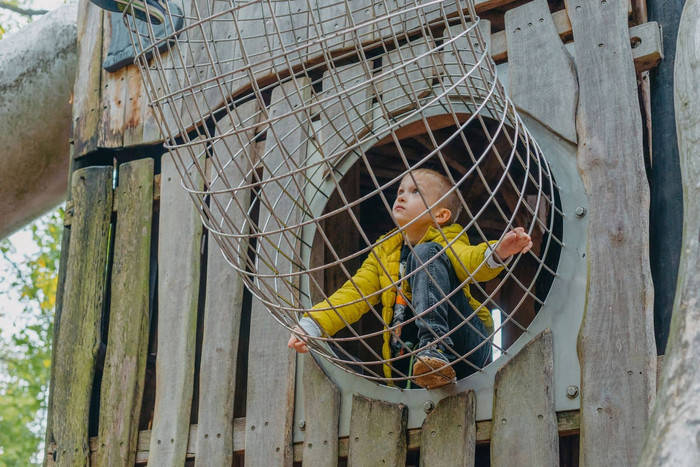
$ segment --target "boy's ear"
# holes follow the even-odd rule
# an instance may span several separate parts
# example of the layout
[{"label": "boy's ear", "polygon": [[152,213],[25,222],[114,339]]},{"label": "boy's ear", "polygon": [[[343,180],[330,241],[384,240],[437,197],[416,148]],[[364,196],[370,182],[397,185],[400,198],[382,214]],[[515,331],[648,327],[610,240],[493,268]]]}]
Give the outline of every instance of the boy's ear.
[{"label": "boy's ear", "polygon": [[434,213],[435,218],[438,222],[438,224],[442,226],[443,225],[449,221],[452,213],[451,212],[448,208],[444,207],[440,207],[436,213]]}]

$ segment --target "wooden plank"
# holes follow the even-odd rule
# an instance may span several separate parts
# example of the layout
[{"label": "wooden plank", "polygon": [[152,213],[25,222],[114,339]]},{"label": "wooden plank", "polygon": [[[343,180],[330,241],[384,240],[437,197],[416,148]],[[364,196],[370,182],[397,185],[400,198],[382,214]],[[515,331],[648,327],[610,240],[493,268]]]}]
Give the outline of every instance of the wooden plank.
[{"label": "wooden plank", "polygon": [[493,466],[520,465],[559,466],[559,438],[553,393],[554,381],[553,347],[551,330],[546,329],[525,346],[496,373],[494,387],[494,407],[491,440],[491,461]]},{"label": "wooden plank", "polygon": [[[197,211],[189,195],[181,186],[181,180],[171,157],[166,154],[161,160],[161,190],[158,250],[158,343],[156,363],[156,395],[150,452],[152,465],[182,465],[185,459],[193,389],[196,329],[200,271],[200,252],[202,225]],[[195,186],[201,187],[201,179]]]},{"label": "wooden plank", "polygon": [[420,458],[421,466],[473,466],[475,461],[476,432],[475,413],[476,398],[473,390],[453,395],[440,401],[432,412],[427,415],[423,423],[421,431],[421,447]]},{"label": "wooden plank", "polygon": [[74,157],[80,157],[96,149],[98,145],[101,121],[101,85],[103,25],[103,10],[93,4],[88,0],[81,0],[79,6],[78,31],[78,55],[77,70],[74,87],[73,118],[73,151]]},{"label": "wooden plank", "polygon": [[[446,89],[455,88],[446,92],[465,101],[474,101],[479,104],[488,94],[490,83],[485,83],[483,77],[491,78],[492,72],[488,69],[487,58],[480,66],[476,63],[484,53],[490,53],[491,43],[491,23],[486,20],[480,20],[476,28],[469,25],[470,29],[465,31],[464,25],[459,24],[446,29],[443,39],[446,43],[441,53],[444,70],[443,74],[440,78]],[[484,48],[478,46],[483,40]]]},{"label": "wooden plank", "polygon": [[581,463],[587,465],[634,465],[639,458],[655,392],[656,356],[653,333],[653,287],[650,275],[648,245],[649,220],[648,216],[649,192],[643,159],[642,132],[636,78],[629,41],[626,1],[610,0],[604,3],[573,0],[568,3],[568,11],[573,11],[572,22],[579,83],[578,132],[578,164],[588,196],[588,276],[586,308],[579,336],[578,349],[581,366]]},{"label": "wooden plank", "polygon": [[[200,367],[197,448],[196,465],[231,465],[233,461],[233,424],[234,398],[240,396],[235,394],[238,350],[244,287],[243,279],[226,260],[214,237],[214,233],[210,231],[208,251],[203,340]],[[253,141],[254,127],[247,119],[256,115],[258,111],[256,100],[237,109],[235,121],[227,119],[220,121],[215,134],[224,137],[215,143],[212,149],[213,158],[222,163],[221,172],[212,171],[209,176],[210,190],[214,192],[238,186],[252,167],[251,161],[241,154],[242,148],[237,134],[222,136],[243,123],[251,129],[239,137],[244,141]],[[213,225],[220,225],[226,209],[233,195],[229,192],[221,195],[212,195],[211,209]],[[250,204],[250,193],[237,192],[236,196],[243,207]],[[242,219],[237,213],[228,212],[236,220]],[[223,198],[219,204],[214,202],[214,197]],[[239,165],[232,162],[235,157]]]},{"label": "wooden plank", "polygon": [[153,177],[154,163],[152,159],[142,159],[119,166],[119,183],[114,196],[119,199],[121,209],[117,221],[115,235],[108,338],[101,390],[99,428],[100,449],[97,453],[97,465],[112,466],[129,466],[134,465],[137,447],[138,426],[141,403],[144,386],[149,334],[149,285],[152,211],[153,205]]},{"label": "wooden plank", "polygon": [[700,203],[700,155],[698,148],[700,132],[700,52],[697,47],[700,28],[700,0],[689,0],[685,4],[680,21],[675,59],[674,96],[678,142],[683,188],[684,223],[677,291],[656,406],[647,433],[645,445],[639,466],[673,465],[696,465],[700,463],[700,446],[698,435],[698,414],[700,410],[700,370],[697,364],[700,339],[700,216]]},{"label": "wooden plank", "polygon": [[406,431],[408,414],[407,406],[368,398],[358,394],[353,394],[349,433],[348,466],[405,466],[407,449]]},{"label": "wooden plank", "polygon": [[575,119],[578,96],[578,87],[574,61],[560,40],[546,0],[535,0],[506,12],[505,19],[509,61],[509,83],[508,92],[518,110],[532,116],[555,133],[572,143],[576,143],[576,128]]},{"label": "wooden plank", "polygon": [[[123,139],[125,128],[125,110],[128,87],[127,77],[129,73],[125,67],[113,72],[109,72],[101,68],[101,80],[100,111],[101,119],[99,127],[98,147],[103,148],[123,148]],[[109,50],[112,36],[112,29],[118,27],[123,20],[121,13],[105,12],[103,19],[103,48],[102,57],[106,57]]]},{"label": "wooden plank", "polygon": [[442,56],[433,53],[427,54],[436,47],[431,39],[422,38],[411,42],[382,56],[382,63],[381,74],[387,73],[386,77],[377,79],[376,84],[377,89],[381,94],[381,101],[383,105],[382,113],[390,117],[394,117],[411,110],[419,108],[422,100],[431,94],[438,75],[438,68],[440,64],[435,62]]},{"label": "wooden plank", "polygon": [[[657,23],[653,22],[646,23],[634,26],[629,29],[630,40],[636,37],[646,41],[647,44],[654,44],[646,48],[634,48],[632,52],[636,71],[639,72],[648,70],[654,67],[658,64],[657,57],[663,57],[663,53],[660,30]],[[551,18],[560,37],[564,42],[570,42],[573,37],[571,22],[569,18],[568,11],[565,9],[552,13]],[[507,38],[506,29],[493,34],[492,39],[493,46],[492,51],[492,57],[495,62],[500,63],[508,60]],[[654,24],[656,29],[652,28],[651,24]]]},{"label": "wooden plank", "polygon": [[73,174],[71,186],[75,205],[69,251],[75,252],[68,257],[63,305],[58,341],[54,345],[55,358],[53,396],[53,434],[56,444],[56,466],[83,466],[88,464],[88,426],[91,396],[97,353],[100,346],[100,328],[105,286],[105,272],[108,259],[109,234],[112,209],[112,167],[91,167],[78,170]]},{"label": "wooden plank", "polygon": [[303,355],[304,411],[305,420],[303,450],[303,466],[325,466],[336,465],[338,460],[338,429],[340,406],[340,390],[326,375],[310,354]]},{"label": "wooden plank", "polygon": [[[251,314],[248,382],[246,448],[246,463],[255,466],[292,465],[292,434],[295,361],[295,352],[286,348],[289,332],[278,324],[259,300],[254,299]],[[282,84],[273,90],[268,114],[273,118],[282,117],[268,127],[264,158],[265,178],[282,176],[301,164],[306,156],[310,122],[299,122],[297,115],[284,116],[296,106],[308,103],[311,97],[310,79],[302,78]],[[287,179],[282,179],[280,183],[268,182],[261,189],[261,205],[258,225],[265,231],[277,230],[296,223],[301,219],[298,205],[299,187],[293,182],[286,186]],[[259,274],[291,273],[296,268],[288,258],[294,256],[298,250],[300,233],[291,231],[260,238],[257,247]],[[277,287],[281,298],[299,304],[296,279],[277,278],[274,285],[268,282],[263,286]],[[289,253],[289,257],[274,255],[277,247]],[[298,182],[303,174],[295,176]],[[268,263],[276,258],[275,264]]]},{"label": "wooden plank", "polygon": [[373,114],[372,107],[374,96],[374,87],[371,81],[372,75],[371,63],[364,62],[331,69],[324,73],[323,80],[323,91],[319,96],[319,101],[334,95],[334,98],[320,105],[321,109],[320,117],[321,125],[320,132],[321,146],[324,156],[332,162],[341,158],[348,148],[355,145],[371,131]]}]

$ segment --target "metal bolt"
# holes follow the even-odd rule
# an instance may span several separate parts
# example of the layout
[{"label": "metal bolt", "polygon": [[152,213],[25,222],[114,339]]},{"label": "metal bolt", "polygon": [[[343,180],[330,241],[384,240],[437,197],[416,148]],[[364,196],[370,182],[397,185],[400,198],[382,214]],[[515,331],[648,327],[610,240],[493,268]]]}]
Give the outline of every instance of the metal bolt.
[{"label": "metal bolt", "polygon": [[576,398],[579,394],[579,389],[577,386],[571,385],[572,386],[568,386],[566,390],[566,394],[568,398],[572,399]]},{"label": "metal bolt", "polygon": [[301,420],[298,422],[298,426],[301,431],[303,431],[305,430],[306,424],[305,420]]},{"label": "metal bolt", "polygon": [[575,212],[576,216],[580,218],[585,216],[587,212],[586,208],[580,206],[576,208]]},{"label": "metal bolt", "polygon": [[425,412],[426,413],[430,413],[434,410],[435,406],[433,401],[426,401],[424,404],[423,408]]}]

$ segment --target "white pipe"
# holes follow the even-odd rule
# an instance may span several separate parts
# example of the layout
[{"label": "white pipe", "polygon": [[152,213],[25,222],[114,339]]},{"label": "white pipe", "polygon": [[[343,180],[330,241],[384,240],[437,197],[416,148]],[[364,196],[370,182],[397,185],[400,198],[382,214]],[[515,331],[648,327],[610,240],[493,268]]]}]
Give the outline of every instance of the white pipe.
[{"label": "white pipe", "polygon": [[69,143],[72,117],[71,102],[77,57],[77,4],[69,4],[48,13],[15,33],[0,40],[0,239],[5,237],[58,204],[65,199],[69,166]]}]

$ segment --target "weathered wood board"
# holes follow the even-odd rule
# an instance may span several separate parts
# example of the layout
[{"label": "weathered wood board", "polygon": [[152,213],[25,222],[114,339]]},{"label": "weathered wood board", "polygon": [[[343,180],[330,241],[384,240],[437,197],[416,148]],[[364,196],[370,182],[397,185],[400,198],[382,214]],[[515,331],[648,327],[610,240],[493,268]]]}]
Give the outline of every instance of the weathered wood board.
[{"label": "weathered wood board", "polygon": [[56,466],[88,466],[88,425],[91,397],[97,354],[100,344],[100,330],[106,278],[105,274],[108,258],[109,234],[112,211],[112,167],[93,167],[77,170],[73,175],[71,184],[74,210],[69,250],[75,253],[68,256],[60,333],[54,347],[55,358],[53,371],[54,377],[53,398],[53,434],[56,444]]},{"label": "weathered wood board", "polygon": [[608,0],[604,3],[573,0],[567,3],[576,40],[574,44],[579,82],[579,103],[577,117],[579,167],[588,197],[589,231],[587,253],[589,267],[586,308],[579,336],[578,348],[582,374],[581,402],[582,410],[580,460],[583,465],[634,465],[639,458],[655,392],[656,355],[653,332],[653,286],[650,278],[648,244],[649,220],[648,216],[649,194],[643,159],[642,134],[636,79],[627,24],[627,1]]},{"label": "weathered wood board", "polygon": [[[231,465],[233,461],[233,422],[238,350],[244,287],[243,279],[226,260],[211,232],[209,236],[202,350],[200,365],[197,446],[196,465]],[[232,163],[222,168],[223,176],[215,177],[213,171],[209,176],[209,186],[212,191],[222,190],[239,184],[251,166],[248,160],[238,151],[242,151],[236,135],[228,135],[217,141],[212,148],[213,157],[225,163],[236,157],[240,165]],[[252,101],[237,112],[238,118],[236,122],[227,120],[220,122],[216,129],[217,136],[223,135],[257,113],[257,101]],[[224,213],[212,206],[212,220],[217,226]],[[240,204],[248,205],[251,197],[238,193]],[[250,130],[240,137],[245,140],[253,138],[253,125]],[[226,194],[221,196],[230,200],[231,194]],[[225,209],[226,199],[221,201]]]},{"label": "weathered wood board", "polygon": [[[248,361],[248,394],[246,412],[247,421],[246,440],[246,463],[255,466],[287,466],[292,464],[292,435],[295,361],[295,353],[287,348],[289,333],[278,324],[259,300],[254,299],[251,312],[250,345]],[[265,179],[281,176],[299,165],[307,155],[306,143],[310,122],[300,124],[295,115],[283,117],[296,106],[307,103],[311,97],[310,81],[304,78],[282,84],[273,90],[269,112],[272,117],[281,116],[268,128],[265,149]],[[288,185],[286,177],[278,183],[267,183],[261,191],[261,202],[259,226],[268,231],[275,230],[297,222],[301,216],[296,203],[300,192],[294,181]],[[289,259],[298,255],[298,234],[289,231],[281,234],[268,235],[259,239],[257,247],[258,259],[258,274],[291,273],[295,267]],[[281,296],[285,299],[294,301],[295,285],[286,278],[277,278]],[[275,256],[277,244],[288,254]],[[267,263],[267,258],[277,258],[274,266]]]},{"label": "weathered wood board", "polygon": [[698,144],[700,139],[700,52],[698,45],[700,30],[700,0],[690,0],[685,3],[679,26],[674,75],[674,97],[680,161],[683,184],[684,227],[678,281],[670,331],[656,404],[647,433],[645,445],[639,465],[647,467],[666,465],[700,465],[700,381],[700,370],[697,363],[700,358],[700,247],[700,186],[700,152]]},{"label": "weathered wood board", "polygon": [[509,61],[508,64],[509,94],[517,108],[538,120],[555,133],[572,143],[576,144],[576,132],[575,119],[578,96],[578,87],[574,61],[560,40],[550,13],[548,3],[544,0],[535,0],[506,12],[505,19]]},{"label": "weathered wood board", "polygon": [[78,29],[78,58],[76,78],[74,87],[73,118],[73,151],[74,157],[81,157],[97,148],[100,132],[102,110],[100,106],[101,102],[101,72],[103,41],[103,10],[88,0],[81,0],[79,8]]},{"label": "weathered wood board", "polygon": [[[122,68],[114,72],[107,72],[100,65],[101,80],[100,78],[101,90],[100,96],[101,120],[99,127],[98,147],[103,148],[119,148],[123,147],[125,125],[125,115],[127,95],[129,91],[128,72],[128,67]],[[106,57],[111,43],[113,27],[118,27],[117,23],[123,21],[122,14],[118,13],[105,11],[103,18],[103,44],[102,57]]]},{"label": "weathered wood board", "polygon": [[372,104],[375,94],[370,80],[373,72],[369,64],[358,63],[326,71],[323,78],[323,92],[319,94],[319,101],[333,96],[337,96],[326,104],[320,103],[321,112],[320,116],[321,126],[320,130],[321,148],[326,158],[335,155],[331,160],[336,160],[341,157],[348,148],[358,143],[372,128]]},{"label": "weathered wood board", "polygon": [[329,466],[336,465],[338,460],[338,429],[340,406],[340,390],[326,375],[309,353],[303,357],[304,418],[303,465],[312,467],[317,466]]},{"label": "weathered wood board", "polygon": [[432,412],[427,414],[421,430],[421,441],[420,462],[422,467],[439,466],[469,467],[474,465],[475,459],[476,435],[476,424],[475,420],[476,408],[476,398],[473,390],[456,394],[440,401]]},{"label": "weathered wood board", "polygon": [[491,462],[493,466],[529,465],[538,466],[559,466],[559,436],[554,401],[554,380],[553,347],[551,330],[546,329],[520,350],[511,360],[498,370],[495,377],[493,419],[491,442]]},{"label": "weathered wood board", "polygon": [[[491,23],[486,20],[480,20],[477,26],[470,24],[467,30],[460,24],[446,29],[443,37],[444,43],[441,60],[443,64],[444,74],[440,77],[444,91],[450,95],[465,101],[473,101],[479,105],[489,94],[490,83],[483,81],[490,77],[491,73],[488,69],[488,57],[483,57],[481,64],[482,55],[490,54],[491,44]],[[480,42],[479,35],[483,41],[483,48],[479,46]]]},{"label": "weathered wood board", "polygon": [[368,398],[358,394],[353,394],[349,435],[348,466],[376,466],[403,467],[406,463],[407,448],[406,433],[408,410],[406,406]]},{"label": "weathered wood board", "polygon": [[436,63],[442,55],[429,53],[435,46],[431,39],[420,38],[382,56],[382,67],[379,74],[387,77],[377,79],[376,86],[381,95],[382,107],[382,114],[394,117],[411,110],[420,108],[422,100],[433,93],[433,85],[436,81],[438,76],[438,68],[442,63]]},{"label": "weathered wood board", "polygon": [[149,287],[151,236],[151,227],[153,208],[153,180],[154,160],[142,159],[119,166],[119,184],[115,192],[115,201],[120,205],[115,232],[108,339],[100,399],[99,437],[100,447],[96,456],[98,466],[134,466],[137,448],[139,416],[144,385],[149,332]]},{"label": "weathered wood board", "polygon": [[171,157],[167,155],[161,159],[161,187],[158,250],[158,345],[156,363],[156,392],[149,465],[182,465],[185,459],[194,381],[195,347],[200,271],[200,251],[202,232],[202,223],[189,195],[182,187],[179,175]]}]

